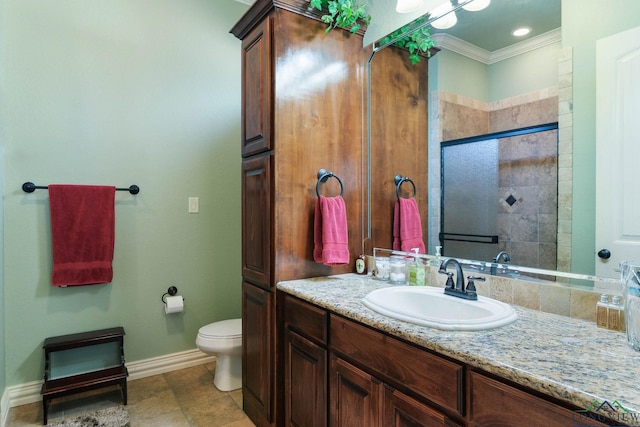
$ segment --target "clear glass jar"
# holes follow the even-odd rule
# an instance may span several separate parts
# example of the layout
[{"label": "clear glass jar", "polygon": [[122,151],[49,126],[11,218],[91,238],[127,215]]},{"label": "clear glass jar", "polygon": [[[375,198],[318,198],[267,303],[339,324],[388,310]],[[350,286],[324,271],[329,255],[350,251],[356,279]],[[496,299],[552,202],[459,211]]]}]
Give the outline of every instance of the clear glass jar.
[{"label": "clear glass jar", "polygon": [[396,284],[407,284],[407,264],[405,258],[401,256],[392,256],[390,262],[390,282]]},{"label": "clear glass jar", "polygon": [[390,263],[388,257],[375,257],[375,263],[374,278],[378,280],[389,281],[390,275]]},{"label": "clear glass jar", "polygon": [[624,314],[626,325],[626,333],[629,346],[635,350],[640,352],[640,262],[630,261],[624,261],[620,263],[621,279],[623,289],[624,307]]}]

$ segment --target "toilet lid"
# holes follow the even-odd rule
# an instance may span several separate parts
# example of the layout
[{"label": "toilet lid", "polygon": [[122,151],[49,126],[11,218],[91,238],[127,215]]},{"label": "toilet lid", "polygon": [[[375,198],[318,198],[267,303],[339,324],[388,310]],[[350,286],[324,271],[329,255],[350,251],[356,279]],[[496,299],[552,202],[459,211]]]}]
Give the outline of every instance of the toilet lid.
[{"label": "toilet lid", "polygon": [[212,323],[204,326],[199,329],[199,333],[201,336],[215,338],[241,338],[242,334],[242,319],[238,318],[239,319],[231,319]]}]

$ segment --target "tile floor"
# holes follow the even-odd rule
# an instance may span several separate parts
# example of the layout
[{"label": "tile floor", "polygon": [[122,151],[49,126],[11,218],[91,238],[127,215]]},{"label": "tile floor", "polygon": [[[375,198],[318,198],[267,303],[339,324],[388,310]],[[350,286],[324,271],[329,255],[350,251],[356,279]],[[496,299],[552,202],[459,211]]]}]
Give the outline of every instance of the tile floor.
[{"label": "tile floor", "polygon": [[[222,392],[216,389],[213,383],[213,377],[215,362],[206,364],[128,382],[128,403],[127,408],[130,418],[131,427],[161,426],[166,427],[255,427],[242,410],[242,391]],[[121,400],[119,387],[111,387],[52,400],[49,411],[49,424],[64,417],[73,417],[80,413],[120,404]],[[10,408],[6,427],[42,426],[42,411],[41,402]]]}]

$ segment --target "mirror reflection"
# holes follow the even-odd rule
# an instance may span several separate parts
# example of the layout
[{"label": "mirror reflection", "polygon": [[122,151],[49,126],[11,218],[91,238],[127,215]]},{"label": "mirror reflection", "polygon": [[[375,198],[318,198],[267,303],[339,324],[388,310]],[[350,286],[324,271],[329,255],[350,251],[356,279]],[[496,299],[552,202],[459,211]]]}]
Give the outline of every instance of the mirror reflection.
[{"label": "mirror reflection", "polygon": [[[441,246],[445,256],[492,262],[502,250],[507,252],[506,260],[517,265],[554,270],[559,269],[557,244],[558,222],[558,139],[557,124],[552,131],[515,136],[509,133],[525,128],[558,122],[558,61],[560,54],[560,0],[536,1],[527,7],[525,2],[494,0],[481,10],[469,11],[471,2],[433,21],[429,30],[440,51],[429,62],[430,119],[429,124],[430,142],[428,162],[429,199],[428,204],[428,252],[434,254],[436,246]],[[515,22],[529,22],[530,32],[525,43],[510,34]],[[534,63],[536,71],[521,72]],[[484,135],[489,141],[481,142]]]},{"label": "mirror reflection", "polygon": [[[610,258],[598,258],[599,249],[612,247],[616,236],[601,239],[597,226],[608,221],[596,219],[596,181],[596,170],[601,170],[602,156],[596,157],[596,145],[601,146],[608,137],[596,142],[596,123],[604,115],[596,111],[596,86],[600,97],[602,79],[596,71],[597,51],[603,40],[620,36],[640,25],[640,4],[625,0],[607,6],[599,2],[588,2],[588,7],[582,2],[570,0],[524,0],[520,1],[492,0],[486,9],[472,12],[463,9],[454,1],[457,23],[449,29],[429,28],[440,51],[428,61],[429,100],[428,123],[428,218],[423,224],[428,251],[433,254],[440,241],[442,213],[441,198],[441,143],[551,122],[558,122],[556,238],[556,271],[616,277],[619,251],[613,250]],[[519,26],[529,27],[530,33],[519,40],[510,32]],[[639,258],[638,245],[635,252],[625,253],[626,258]],[[370,143],[374,153],[376,144],[374,131]],[[555,118],[537,116],[554,111]],[[373,210],[377,206],[374,194],[370,201]],[[372,154],[371,169],[375,170],[376,157]],[[583,22],[598,22],[588,29]],[[526,20],[539,17],[534,26]],[[371,66],[374,73],[377,65],[374,57]],[[379,246],[373,229],[373,245]],[[616,191],[617,186],[609,186],[609,192]]]},{"label": "mirror reflection", "polygon": [[441,156],[442,162],[441,225],[439,237],[443,253],[461,258],[529,266],[549,270],[557,270],[557,160],[558,156],[557,125],[553,124],[538,126],[442,143]]}]

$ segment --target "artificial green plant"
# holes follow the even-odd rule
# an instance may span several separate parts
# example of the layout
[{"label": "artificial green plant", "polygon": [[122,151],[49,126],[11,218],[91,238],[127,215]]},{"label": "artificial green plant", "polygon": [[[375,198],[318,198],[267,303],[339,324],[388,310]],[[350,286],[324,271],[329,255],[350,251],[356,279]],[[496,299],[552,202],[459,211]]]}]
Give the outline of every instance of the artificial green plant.
[{"label": "artificial green plant", "polygon": [[322,21],[328,24],[326,31],[327,32],[337,27],[348,29],[352,33],[356,33],[361,27],[361,23],[370,24],[370,17],[366,11],[364,2],[357,0],[310,0],[311,6],[317,9],[328,13],[322,16]]},{"label": "artificial green plant", "polygon": [[[360,0],[310,0],[311,6],[321,11],[327,12],[321,19],[327,24],[326,33],[337,27],[346,29],[355,34],[361,27],[361,23],[368,25],[371,19],[366,10],[366,4]],[[423,54],[430,58],[430,49],[434,47],[436,43],[431,39],[428,25],[415,31],[415,29],[426,21],[425,17],[420,17],[390,34],[381,40],[379,44],[383,45],[396,38],[401,37],[393,43],[396,46],[408,50],[411,63],[415,64],[421,61],[420,56]]]},{"label": "artificial green plant", "polygon": [[384,45],[399,37],[393,44],[398,47],[403,48],[409,51],[409,57],[412,63],[415,64],[421,61],[421,54],[425,54],[428,58],[432,55],[430,50],[435,46],[435,42],[431,39],[429,25],[416,30],[415,29],[426,22],[426,18],[420,17],[410,23],[402,27],[380,40],[379,45]]}]

